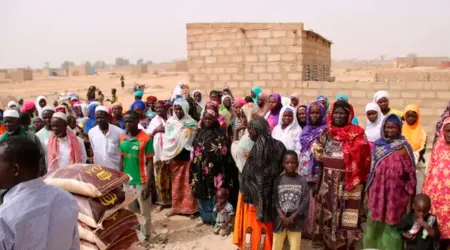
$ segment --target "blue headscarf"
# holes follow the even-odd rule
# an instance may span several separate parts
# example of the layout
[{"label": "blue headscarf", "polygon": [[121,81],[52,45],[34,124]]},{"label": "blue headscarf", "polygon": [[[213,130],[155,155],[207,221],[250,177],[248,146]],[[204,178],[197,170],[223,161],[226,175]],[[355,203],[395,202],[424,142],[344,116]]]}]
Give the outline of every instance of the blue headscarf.
[{"label": "blue headscarf", "polygon": [[[405,147],[409,156],[410,156],[413,163],[415,163],[414,158],[413,151],[410,145],[405,137],[401,133],[402,125],[402,121],[400,117],[395,114],[391,113],[386,116],[383,120],[381,128],[381,138],[375,141],[374,146],[372,153],[372,165],[368,180],[366,187],[366,191],[369,189],[370,185],[373,180],[375,173],[375,171],[379,163],[385,158],[399,149]],[[393,139],[387,138],[384,133],[384,129],[387,122],[392,122],[396,124],[400,129],[398,138]]]},{"label": "blue headscarf", "polygon": [[253,87],[252,90],[254,92],[255,96],[256,97],[252,98],[254,103],[257,103],[257,99],[259,95],[260,94],[262,93],[262,89],[259,87]]},{"label": "blue headscarf", "polygon": [[[341,100],[343,100],[348,103],[349,101],[349,100],[348,96],[342,93],[339,93],[336,97],[336,101]],[[359,122],[356,116],[353,117],[355,118],[353,118],[351,123],[355,125],[359,125]]]},{"label": "blue headscarf", "polygon": [[130,106],[130,110],[135,110],[136,107],[138,107],[142,110],[144,111],[146,107],[146,104],[141,100],[137,100]]},{"label": "blue headscarf", "polygon": [[84,126],[84,130],[87,134],[91,128],[92,129],[96,125],[95,110],[98,105],[99,104],[93,103],[91,103],[88,108],[89,110],[89,117],[86,121]]}]

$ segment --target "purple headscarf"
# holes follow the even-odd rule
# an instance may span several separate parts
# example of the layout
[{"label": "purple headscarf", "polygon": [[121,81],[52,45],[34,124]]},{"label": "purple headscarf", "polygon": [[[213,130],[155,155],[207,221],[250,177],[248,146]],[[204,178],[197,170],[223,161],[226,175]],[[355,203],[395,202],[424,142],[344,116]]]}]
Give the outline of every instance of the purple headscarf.
[{"label": "purple headscarf", "polygon": [[[300,136],[301,151],[303,152],[309,150],[312,144],[320,135],[326,128],[326,108],[320,101],[316,101],[309,105],[306,112],[306,126],[304,127]],[[320,106],[320,115],[321,120],[319,125],[315,126],[312,125],[310,120],[311,108],[314,106]],[[310,170],[310,173],[315,174],[317,173],[316,162],[315,158],[312,156],[308,166]]]},{"label": "purple headscarf", "polygon": [[270,126],[271,130],[278,124],[279,116],[281,110],[283,106],[282,103],[281,97],[279,94],[275,93],[271,95],[268,98],[273,97],[276,103],[274,108],[271,109],[268,119],[269,118],[268,122]]},{"label": "purple headscarf", "polygon": [[141,100],[137,100],[131,105],[130,110],[134,110],[137,106],[138,107],[142,110],[145,110],[146,106],[144,102]]}]

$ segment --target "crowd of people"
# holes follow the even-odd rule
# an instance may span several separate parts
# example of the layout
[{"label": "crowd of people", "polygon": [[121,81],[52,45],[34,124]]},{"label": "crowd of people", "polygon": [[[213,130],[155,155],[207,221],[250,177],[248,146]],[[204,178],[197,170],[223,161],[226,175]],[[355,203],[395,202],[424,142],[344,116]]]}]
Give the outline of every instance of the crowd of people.
[{"label": "crowd of people", "polygon": [[[144,97],[143,90],[135,91],[135,100],[125,113],[114,88],[108,100],[92,85],[84,99],[72,93],[51,105],[43,95],[34,101],[12,100],[2,114],[0,128],[0,158],[8,163],[0,166],[0,180],[4,179],[15,172],[4,169],[36,166],[35,178],[53,170],[77,163],[92,163],[122,171],[131,176],[130,186],[142,194],[129,208],[138,208],[147,221],[141,230],[150,243],[151,227],[151,204],[157,204],[157,213],[169,207],[166,216],[185,215],[197,220],[197,225],[212,224],[212,233],[225,237],[233,232],[232,241],[240,250],[282,250],[285,239],[289,240],[290,250],[299,250],[302,238],[312,239],[313,247],[323,249],[355,249],[358,245],[370,249],[448,249],[450,236],[450,146],[450,103],[437,123],[430,160],[425,162],[427,135],[421,125],[420,107],[416,105],[408,105],[401,111],[389,106],[389,92],[379,90],[365,107],[366,119],[365,127],[360,126],[351,102],[345,94],[339,94],[331,104],[327,96],[319,95],[313,103],[303,104],[299,94],[283,97],[277,93],[267,94],[259,87],[253,87],[245,98],[235,98],[229,89],[214,90],[205,98],[200,90],[190,91],[188,84],[178,83],[169,99],[159,100],[154,96]],[[8,204],[15,202],[13,194],[35,185],[23,186],[20,182],[2,181],[0,187],[4,192],[0,214],[0,250],[4,241],[15,242],[1,237],[4,227],[18,235],[10,210],[18,207]],[[38,162],[34,163],[11,156],[20,145],[12,146],[15,137],[26,137],[37,145],[36,155]],[[417,183],[416,170],[426,164],[427,172],[423,187]],[[35,181],[28,175],[22,182]],[[57,249],[69,249],[69,245]]]}]

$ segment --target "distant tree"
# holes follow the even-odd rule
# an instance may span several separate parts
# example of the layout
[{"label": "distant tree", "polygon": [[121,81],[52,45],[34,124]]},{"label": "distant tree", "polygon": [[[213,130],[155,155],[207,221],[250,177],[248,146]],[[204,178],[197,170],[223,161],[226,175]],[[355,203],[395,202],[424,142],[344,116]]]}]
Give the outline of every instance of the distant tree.
[{"label": "distant tree", "polygon": [[119,57],[117,58],[116,59],[116,66],[126,66],[130,64],[128,59],[124,59],[124,58]]},{"label": "distant tree", "polygon": [[149,60],[149,61],[146,62],[147,65],[152,65],[153,63],[153,62]]},{"label": "distant tree", "polygon": [[382,54],[381,56],[380,54],[380,60],[384,61],[386,56]]},{"label": "distant tree", "polygon": [[64,61],[61,65],[61,68],[67,70],[70,66],[74,66],[75,64],[74,62],[70,61],[66,61],[68,60]]},{"label": "distant tree", "polygon": [[144,59],[140,58],[142,59],[137,60],[136,64],[138,65],[142,65],[144,63]]},{"label": "distant tree", "polygon": [[48,68],[46,69],[50,68],[50,63],[48,62],[43,63],[45,64],[45,68]]}]

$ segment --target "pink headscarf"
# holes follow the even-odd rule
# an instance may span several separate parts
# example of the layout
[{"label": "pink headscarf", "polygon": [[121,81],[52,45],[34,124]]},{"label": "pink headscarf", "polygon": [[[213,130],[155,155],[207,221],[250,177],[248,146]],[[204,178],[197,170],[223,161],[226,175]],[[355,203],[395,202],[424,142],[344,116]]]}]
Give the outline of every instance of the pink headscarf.
[{"label": "pink headscarf", "polygon": [[301,104],[301,98],[300,100],[301,94],[297,93],[293,93],[293,95],[292,93],[290,97],[292,97],[290,98],[295,97],[298,101],[298,102],[297,106],[293,106],[291,101],[290,106],[295,107],[297,109]]},{"label": "pink headscarf", "polygon": [[239,98],[235,100],[234,103],[237,103],[242,105],[243,107],[246,103],[246,102],[244,98]]},{"label": "pink headscarf", "polygon": [[22,107],[21,112],[30,112],[35,110],[35,105],[34,101],[27,100],[29,101],[25,101]]}]

